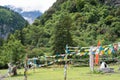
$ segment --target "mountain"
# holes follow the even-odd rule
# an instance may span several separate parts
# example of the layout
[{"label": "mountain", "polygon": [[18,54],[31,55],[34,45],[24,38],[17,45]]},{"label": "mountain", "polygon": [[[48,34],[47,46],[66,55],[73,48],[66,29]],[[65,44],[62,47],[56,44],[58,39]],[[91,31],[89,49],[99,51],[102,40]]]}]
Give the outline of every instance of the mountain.
[{"label": "mountain", "polygon": [[19,14],[13,11],[8,8],[7,8],[0,6],[0,38],[3,38],[4,39],[8,37],[9,33],[15,32],[15,30],[19,30],[26,26],[27,25],[27,21]]},{"label": "mountain", "polygon": [[23,12],[21,12],[21,14],[24,18],[25,19],[30,23],[30,24],[34,22],[34,20],[39,16],[43,14],[39,11],[27,11],[29,12],[25,11]]},{"label": "mountain", "polygon": [[7,7],[16,12],[17,12],[23,16],[25,20],[26,19],[31,25],[37,17],[42,15],[42,12],[41,12],[37,10],[29,11],[25,11],[21,8],[16,7],[11,5],[7,5],[4,7]]}]

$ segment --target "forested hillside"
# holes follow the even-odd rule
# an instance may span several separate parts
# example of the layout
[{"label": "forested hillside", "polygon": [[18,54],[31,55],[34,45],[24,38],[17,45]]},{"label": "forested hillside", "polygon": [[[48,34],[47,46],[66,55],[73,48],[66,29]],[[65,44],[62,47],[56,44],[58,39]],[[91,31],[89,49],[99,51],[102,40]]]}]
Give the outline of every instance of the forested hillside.
[{"label": "forested hillside", "polygon": [[[120,42],[120,7],[118,6],[110,5],[104,2],[104,0],[56,0],[58,1],[53,4],[53,6],[48,9],[44,14],[37,19],[35,21],[32,25],[29,25],[26,27],[21,31],[17,31],[13,34],[9,36],[8,40],[3,42],[2,46],[0,48],[0,55],[2,56],[0,64],[7,62],[10,60],[13,62],[23,60],[20,58],[26,54],[24,53],[27,53],[29,58],[30,57],[44,55],[49,55],[64,54],[65,52],[65,48],[66,44],[70,45],[71,46],[86,46],[97,45],[98,40],[100,41],[102,45],[105,45],[117,42]],[[7,59],[9,60],[3,60],[7,57],[4,55],[11,55],[11,57]],[[6,51],[9,50],[9,52]],[[15,57],[18,56],[18,58]]]},{"label": "forested hillside", "polygon": [[[69,31],[71,35],[72,39],[72,42],[70,42],[74,46],[88,46],[97,44],[97,41],[100,39],[103,45],[110,44],[115,42],[120,41],[120,8],[119,6],[115,7],[115,6],[110,4],[113,3],[106,0],[57,0],[57,2],[53,4],[53,6],[46,11],[43,15],[36,20],[32,26],[28,26],[30,27],[25,30],[29,29],[29,32],[32,32],[32,34],[30,33],[25,34],[28,35],[28,34],[32,36],[32,37],[27,37],[26,36],[26,40],[31,40],[24,43],[26,43],[34,46],[41,47],[51,47],[51,49],[54,47],[58,48],[61,50],[59,46],[63,43],[64,43],[64,45],[62,48],[62,51],[64,51],[63,49],[65,46],[65,44],[68,44],[69,42],[64,42],[66,41],[65,37],[64,37],[66,33],[63,32],[58,30],[56,31],[55,31],[56,29],[56,27],[62,27],[62,29],[63,31],[65,27],[69,27],[70,28]],[[60,41],[60,39],[56,41],[55,37],[58,32],[60,38],[61,37],[63,40],[64,41]],[[35,32],[37,27],[38,33],[36,34]],[[55,45],[54,41],[55,42],[59,44],[56,46],[53,45]],[[71,20],[70,23],[68,20]],[[34,33],[34,40],[33,37],[32,39]],[[65,23],[67,22],[68,24]],[[62,23],[61,21],[62,19]],[[55,52],[54,54],[56,54]],[[67,19],[66,18],[67,16]]]},{"label": "forested hillside", "polygon": [[24,18],[20,16],[22,15],[17,14],[19,13],[14,12],[8,8],[3,8],[5,7],[0,6],[0,38],[5,39],[3,38],[7,38],[10,33],[16,31],[14,30],[19,30],[23,28],[25,25],[26,27],[27,22],[23,19]]}]

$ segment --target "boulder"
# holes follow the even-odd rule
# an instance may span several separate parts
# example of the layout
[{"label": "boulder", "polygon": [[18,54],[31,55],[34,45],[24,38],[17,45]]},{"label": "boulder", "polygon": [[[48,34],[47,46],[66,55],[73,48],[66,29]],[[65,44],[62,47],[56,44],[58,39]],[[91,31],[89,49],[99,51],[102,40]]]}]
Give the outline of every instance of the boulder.
[{"label": "boulder", "polygon": [[113,73],[114,72],[114,68],[109,68],[107,64],[105,62],[101,62],[103,63],[100,65],[99,71],[105,73]]}]

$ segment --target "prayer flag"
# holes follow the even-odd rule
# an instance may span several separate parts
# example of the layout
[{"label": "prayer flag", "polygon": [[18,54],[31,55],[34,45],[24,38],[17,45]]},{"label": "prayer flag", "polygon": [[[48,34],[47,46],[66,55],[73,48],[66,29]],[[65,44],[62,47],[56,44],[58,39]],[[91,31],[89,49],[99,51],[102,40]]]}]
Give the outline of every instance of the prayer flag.
[{"label": "prayer flag", "polygon": [[99,54],[95,54],[95,64],[98,65],[99,63]]},{"label": "prayer flag", "polygon": [[108,50],[108,54],[111,54],[112,51],[110,50]]},{"label": "prayer flag", "polygon": [[97,46],[100,46],[101,44],[99,40]]}]

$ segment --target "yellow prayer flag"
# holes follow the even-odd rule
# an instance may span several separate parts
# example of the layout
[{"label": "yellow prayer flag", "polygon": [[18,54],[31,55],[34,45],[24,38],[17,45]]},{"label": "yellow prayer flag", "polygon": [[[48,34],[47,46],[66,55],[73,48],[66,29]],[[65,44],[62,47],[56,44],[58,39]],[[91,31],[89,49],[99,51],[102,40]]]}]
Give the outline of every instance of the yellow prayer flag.
[{"label": "yellow prayer flag", "polygon": [[100,55],[103,55],[105,53],[103,49],[100,53]]},{"label": "yellow prayer flag", "polygon": [[108,50],[108,54],[111,54],[111,50]]}]

